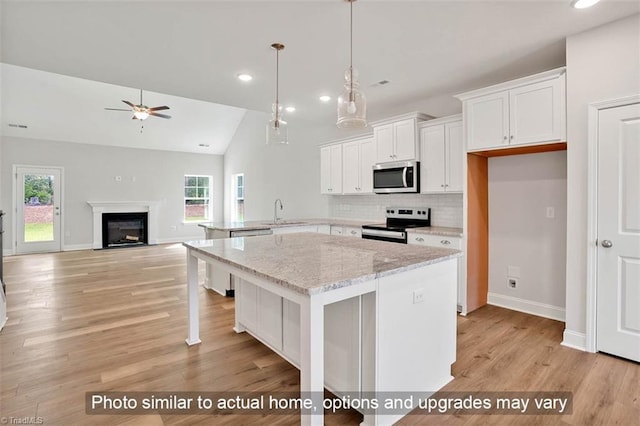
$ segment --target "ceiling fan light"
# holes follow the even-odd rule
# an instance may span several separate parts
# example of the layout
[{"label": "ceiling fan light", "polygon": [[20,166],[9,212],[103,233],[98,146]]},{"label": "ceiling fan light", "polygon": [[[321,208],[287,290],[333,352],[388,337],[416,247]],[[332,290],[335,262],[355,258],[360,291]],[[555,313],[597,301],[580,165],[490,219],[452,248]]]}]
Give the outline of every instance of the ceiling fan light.
[{"label": "ceiling fan light", "polygon": [[148,118],[150,114],[146,111],[135,111],[134,113],[134,117],[139,120],[144,120]]}]

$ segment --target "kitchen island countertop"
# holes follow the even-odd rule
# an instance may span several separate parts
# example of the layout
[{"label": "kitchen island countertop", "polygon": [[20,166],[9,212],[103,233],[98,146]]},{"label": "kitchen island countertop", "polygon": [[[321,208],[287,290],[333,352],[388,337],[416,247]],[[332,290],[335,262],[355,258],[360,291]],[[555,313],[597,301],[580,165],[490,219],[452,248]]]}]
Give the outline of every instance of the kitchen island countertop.
[{"label": "kitchen island countertop", "polygon": [[310,233],[282,234],[243,238],[192,241],[184,243],[186,247],[299,293],[310,295],[325,292],[369,280],[399,273],[460,256],[461,251],[441,248],[398,244],[365,239]]}]

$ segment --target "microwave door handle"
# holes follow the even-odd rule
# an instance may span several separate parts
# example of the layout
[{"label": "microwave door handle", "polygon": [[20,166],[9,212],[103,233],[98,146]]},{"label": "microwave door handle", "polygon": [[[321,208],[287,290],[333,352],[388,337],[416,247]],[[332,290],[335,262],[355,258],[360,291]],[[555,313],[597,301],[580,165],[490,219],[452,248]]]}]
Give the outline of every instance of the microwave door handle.
[{"label": "microwave door handle", "polygon": [[403,180],[403,184],[404,188],[407,188],[407,175],[408,167],[404,167],[403,170],[402,178]]}]

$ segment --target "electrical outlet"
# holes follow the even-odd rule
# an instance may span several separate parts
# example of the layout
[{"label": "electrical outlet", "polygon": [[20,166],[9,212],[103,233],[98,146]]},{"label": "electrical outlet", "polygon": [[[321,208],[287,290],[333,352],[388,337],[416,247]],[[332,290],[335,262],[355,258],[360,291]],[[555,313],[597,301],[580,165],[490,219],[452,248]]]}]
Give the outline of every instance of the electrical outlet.
[{"label": "electrical outlet", "polygon": [[413,291],[413,304],[415,304],[422,303],[424,300],[424,292],[422,288],[421,288]]},{"label": "electrical outlet", "polygon": [[516,289],[517,285],[517,280],[514,278],[508,278],[508,287],[512,289]]},{"label": "electrical outlet", "polygon": [[170,229],[171,231],[175,231],[177,230],[177,226],[176,225],[172,225],[171,227],[170,225]]},{"label": "electrical outlet", "polygon": [[555,211],[554,207],[547,207],[546,210],[546,217],[550,219],[556,218],[555,217]]}]

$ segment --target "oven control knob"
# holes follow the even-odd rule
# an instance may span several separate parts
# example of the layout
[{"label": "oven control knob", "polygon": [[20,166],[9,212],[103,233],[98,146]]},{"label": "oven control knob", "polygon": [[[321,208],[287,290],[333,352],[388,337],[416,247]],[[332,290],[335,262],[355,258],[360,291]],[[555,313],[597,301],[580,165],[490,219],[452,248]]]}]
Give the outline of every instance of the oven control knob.
[{"label": "oven control knob", "polygon": [[417,211],[417,214],[420,215],[423,213],[421,211]]},{"label": "oven control knob", "polygon": [[422,214],[425,215],[426,215],[426,211],[422,211]]}]

